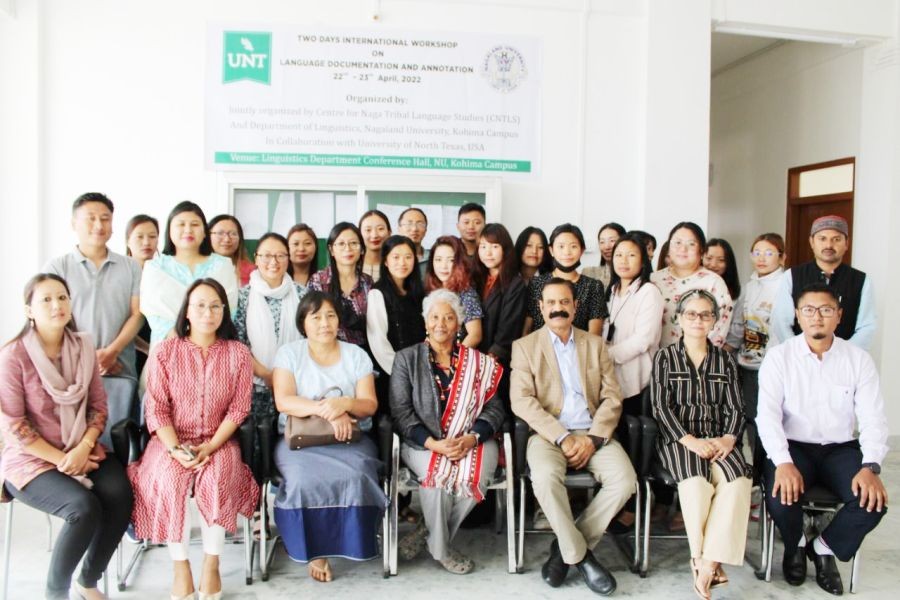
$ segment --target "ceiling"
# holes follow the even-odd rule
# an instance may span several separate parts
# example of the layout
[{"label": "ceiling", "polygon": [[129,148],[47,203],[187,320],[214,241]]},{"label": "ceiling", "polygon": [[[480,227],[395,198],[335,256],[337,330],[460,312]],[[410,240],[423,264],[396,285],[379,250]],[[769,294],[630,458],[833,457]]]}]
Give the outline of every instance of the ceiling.
[{"label": "ceiling", "polygon": [[711,49],[711,72],[713,76],[730,65],[773,46],[780,45],[784,40],[753,36],[728,34],[712,32]]}]

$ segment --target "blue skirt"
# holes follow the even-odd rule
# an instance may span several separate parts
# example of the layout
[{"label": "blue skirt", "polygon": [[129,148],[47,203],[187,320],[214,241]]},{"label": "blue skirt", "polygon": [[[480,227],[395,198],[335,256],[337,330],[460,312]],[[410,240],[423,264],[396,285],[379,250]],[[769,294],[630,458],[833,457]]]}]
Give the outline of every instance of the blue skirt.
[{"label": "blue skirt", "polygon": [[377,556],[379,552],[376,536],[388,501],[379,483],[379,472],[382,466],[374,444],[365,434],[360,442],[353,444],[336,444],[291,451],[282,438],[276,447],[275,460],[284,481],[276,493],[274,517],[288,554],[293,560],[304,562],[318,558],[341,557],[356,560],[368,560]]}]

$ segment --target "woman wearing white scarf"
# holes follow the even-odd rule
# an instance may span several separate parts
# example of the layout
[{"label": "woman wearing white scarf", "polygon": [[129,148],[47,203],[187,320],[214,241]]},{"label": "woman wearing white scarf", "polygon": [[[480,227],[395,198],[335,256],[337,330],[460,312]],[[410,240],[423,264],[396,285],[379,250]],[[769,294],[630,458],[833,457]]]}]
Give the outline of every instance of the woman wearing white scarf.
[{"label": "woman wearing white scarf", "polygon": [[[274,419],[277,414],[272,395],[272,366],[278,349],[285,344],[298,340],[302,337],[296,327],[295,318],[300,299],[305,293],[305,289],[294,282],[290,272],[289,249],[287,239],[276,233],[266,233],[260,240],[256,250],[255,261],[257,269],[250,274],[250,283],[239,291],[234,320],[239,340],[250,347],[253,360],[254,382],[251,415],[257,422]],[[259,459],[257,451],[253,461]]]},{"label": "woman wearing white scarf", "polygon": [[68,598],[73,574],[78,564],[82,563],[80,575],[74,587],[79,597],[94,600],[104,597],[96,586],[127,526],[132,510],[133,494],[122,465],[97,442],[107,420],[106,396],[95,358],[95,350],[89,334],[75,332],[68,287],[63,279],[53,274],[39,274],[31,279],[25,288],[25,310],[28,321],[19,335],[0,349],[0,434],[4,441],[0,463],[0,489],[5,502],[11,496],[40,511],[62,517],[65,521],[53,549],[45,592],[47,598]]}]

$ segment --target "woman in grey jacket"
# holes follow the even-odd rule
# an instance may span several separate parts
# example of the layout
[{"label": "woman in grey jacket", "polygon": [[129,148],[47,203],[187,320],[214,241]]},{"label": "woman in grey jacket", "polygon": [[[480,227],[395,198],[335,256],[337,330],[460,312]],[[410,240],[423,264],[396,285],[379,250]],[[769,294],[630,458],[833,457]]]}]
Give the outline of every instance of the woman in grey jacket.
[{"label": "woman in grey jacket", "polygon": [[415,558],[427,545],[430,553],[448,571],[458,574],[470,573],[474,567],[472,560],[449,546],[461,522],[483,498],[497,465],[498,447],[493,434],[501,428],[505,415],[502,404],[495,396],[503,369],[493,357],[458,343],[459,326],[463,319],[463,309],[456,294],[440,288],[428,295],[422,303],[427,335],[425,342],[401,350],[395,356],[391,378],[391,414],[402,441],[401,457],[420,482],[420,493],[423,521],[400,542],[400,553],[406,559]]}]

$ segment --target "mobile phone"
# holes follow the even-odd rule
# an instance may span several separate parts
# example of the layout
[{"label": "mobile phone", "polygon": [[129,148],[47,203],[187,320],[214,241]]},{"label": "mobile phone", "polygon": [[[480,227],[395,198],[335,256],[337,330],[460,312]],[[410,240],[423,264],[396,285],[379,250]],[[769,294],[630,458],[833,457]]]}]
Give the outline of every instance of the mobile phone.
[{"label": "mobile phone", "polygon": [[196,457],[195,453],[191,450],[189,446],[185,444],[181,444],[179,447],[183,453],[187,456],[189,460],[194,460]]}]

